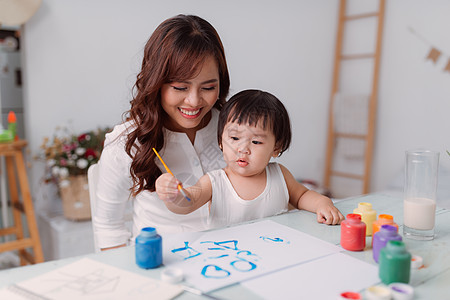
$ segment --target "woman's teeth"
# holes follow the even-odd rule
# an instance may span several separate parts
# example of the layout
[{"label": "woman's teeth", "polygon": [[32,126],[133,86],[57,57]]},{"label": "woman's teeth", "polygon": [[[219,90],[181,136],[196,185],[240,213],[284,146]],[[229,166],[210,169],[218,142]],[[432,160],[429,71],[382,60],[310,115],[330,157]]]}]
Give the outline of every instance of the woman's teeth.
[{"label": "woman's teeth", "polygon": [[180,111],[184,114],[192,116],[198,114],[200,111],[200,109],[194,111],[188,110],[182,109],[184,108],[179,108]]}]

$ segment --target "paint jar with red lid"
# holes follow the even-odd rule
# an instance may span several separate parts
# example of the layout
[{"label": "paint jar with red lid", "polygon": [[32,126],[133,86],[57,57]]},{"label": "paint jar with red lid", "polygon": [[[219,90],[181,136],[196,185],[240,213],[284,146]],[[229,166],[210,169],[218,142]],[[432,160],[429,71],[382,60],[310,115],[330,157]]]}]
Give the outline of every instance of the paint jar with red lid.
[{"label": "paint jar with red lid", "polygon": [[366,224],[361,221],[361,215],[357,214],[348,214],[345,220],[341,222],[341,241],[340,243],[343,248],[350,251],[360,251],[364,250],[365,246],[366,228]]}]

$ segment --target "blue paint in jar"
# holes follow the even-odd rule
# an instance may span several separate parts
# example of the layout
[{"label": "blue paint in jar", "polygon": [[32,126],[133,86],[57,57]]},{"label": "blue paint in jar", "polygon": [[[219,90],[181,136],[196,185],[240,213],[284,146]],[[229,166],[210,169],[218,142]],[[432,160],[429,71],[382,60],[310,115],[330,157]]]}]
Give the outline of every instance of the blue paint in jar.
[{"label": "blue paint in jar", "polygon": [[135,244],[135,250],[136,264],[140,267],[146,269],[159,267],[162,263],[162,240],[161,236],[157,234],[156,229],[152,227],[146,227],[142,228],[140,234],[136,237]]}]

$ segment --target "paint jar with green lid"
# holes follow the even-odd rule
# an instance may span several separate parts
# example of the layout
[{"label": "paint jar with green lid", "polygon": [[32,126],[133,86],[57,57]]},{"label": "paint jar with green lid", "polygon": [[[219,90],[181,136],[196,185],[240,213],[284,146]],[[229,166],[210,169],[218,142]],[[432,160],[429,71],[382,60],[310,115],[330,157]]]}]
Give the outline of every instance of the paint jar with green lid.
[{"label": "paint jar with green lid", "polygon": [[387,243],[386,247],[382,248],[379,255],[379,276],[383,283],[387,285],[391,283],[396,282],[409,283],[410,277],[410,273],[411,255],[406,249],[404,242],[391,240]]}]

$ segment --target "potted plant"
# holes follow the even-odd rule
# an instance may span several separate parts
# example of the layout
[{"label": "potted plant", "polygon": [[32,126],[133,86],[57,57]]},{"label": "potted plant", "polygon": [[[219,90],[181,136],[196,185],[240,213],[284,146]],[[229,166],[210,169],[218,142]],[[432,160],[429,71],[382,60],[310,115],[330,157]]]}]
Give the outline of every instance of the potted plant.
[{"label": "potted plant", "polygon": [[53,138],[44,138],[41,148],[42,152],[40,158],[46,162],[45,183],[53,183],[57,185],[59,189],[59,193],[62,200],[64,216],[68,219],[77,221],[82,220],[86,220],[91,218],[88,184],[87,177],[87,171],[90,166],[98,162],[103,146],[105,134],[111,130],[108,128],[93,130],[80,134],[71,134],[65,129],[57,128]]}]

